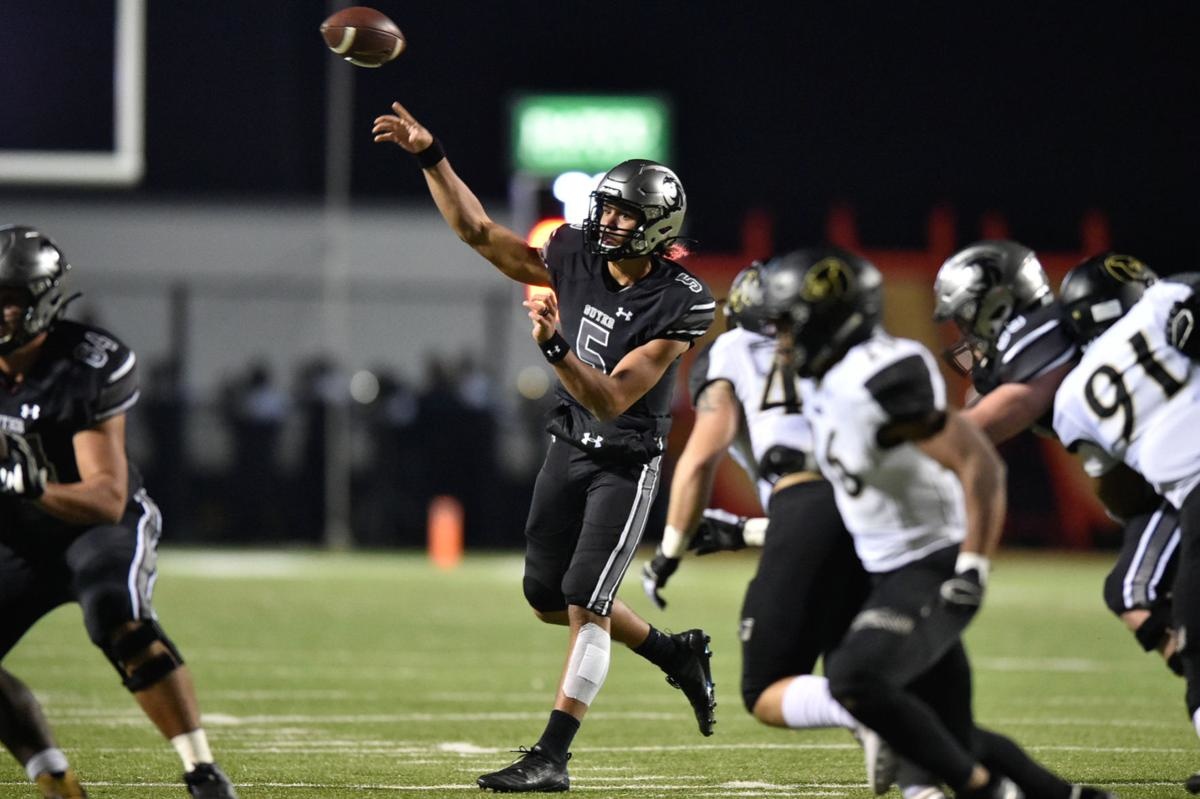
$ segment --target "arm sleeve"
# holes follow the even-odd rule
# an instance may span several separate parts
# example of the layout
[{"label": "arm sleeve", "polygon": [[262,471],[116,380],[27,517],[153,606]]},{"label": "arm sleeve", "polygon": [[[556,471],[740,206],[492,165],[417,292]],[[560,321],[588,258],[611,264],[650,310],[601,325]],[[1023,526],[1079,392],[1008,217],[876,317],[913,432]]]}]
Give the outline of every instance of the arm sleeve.
[{"label": "arm sleeve", "polygon": [[671,301],[666,307],[665,313],[666,323],[651,335],[650,339],[665,339],[683,341],[691,344],[706,333],[714,320],[716,304],[714,299],[704,285],[687,273],[681,271],[679,280],[672,286]]},{"label": "arm sleeve", "polygon": [[876,433],[877,444],[885,449],[909,441],[916,441],[931,437],[943,428],[946,415],[945,388],[939,373],[932,369],[928,359],[918,353],[903,357],[879,371],[867,381],[866,388],[883,412],[884,418]]}]

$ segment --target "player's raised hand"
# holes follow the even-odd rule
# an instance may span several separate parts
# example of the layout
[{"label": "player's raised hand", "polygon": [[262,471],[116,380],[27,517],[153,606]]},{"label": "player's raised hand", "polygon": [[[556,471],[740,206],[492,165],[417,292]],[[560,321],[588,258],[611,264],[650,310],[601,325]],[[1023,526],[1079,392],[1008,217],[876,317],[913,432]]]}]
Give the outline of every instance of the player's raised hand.
[{"label": "player's raised hand", "polygon": [[523,302],[524,307],[528,308],[528,315],[533,324],[532,335],[536,342],[541,343],[548,341],[556,332],[558,320],[558,311],[556,297],[552,294],[539,294]]},{"label": "player's raised hand", "polygon": [[379,116],[375,120],[372,130],[375,142],[391,142],[410,153],[417,153],[423,151],[432,145],[434,138],[430,131],[418,122],[407,109],[398,102],[392,102],[393,113]]}]

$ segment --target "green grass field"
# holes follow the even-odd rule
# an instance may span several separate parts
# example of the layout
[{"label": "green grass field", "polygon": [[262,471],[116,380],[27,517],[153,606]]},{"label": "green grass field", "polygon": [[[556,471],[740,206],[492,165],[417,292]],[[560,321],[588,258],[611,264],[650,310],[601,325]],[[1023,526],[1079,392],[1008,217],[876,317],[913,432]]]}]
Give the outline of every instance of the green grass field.
[{"label": "green grass field", "polygon": [[[564,654],[564,631],[536,623],[521,597],[519,555],[470,555],[456,571],[438,572],[419,555],[177,551],[167,548],[162,553],[155,607],[193,667],[213,749],[245,799],[341,797],[459,797],[474,794],[474,777],[510,762],[509,750],[535,742],[549,710]],[[1183,684],[1154,656],[1143,654],[1099,599],[1108,557],[1024,554],[1000,559],[985,607],[967,635],[976,673],[976,711],[981,723],[1011,735],[1045,762],[1072,780],[1104,784],[1125,797],[1186,796],[1180,783],[1200,765],[1200,750],[1183,708]],[[631,574],[621,595],[654,624],[673,631],[701,625],[712,633],[720,719],[714,737],[699,737],[688,704],[652,666],[624,650],[615,651],[609,679],[575,742],[571,791],[598,797],[872,796],[864,781],[860,750],[844,730],[793,732],[762,727],[743,710],[739,690],[738,609],[755,561],[738,553],[687,562],[665,592],[671,606],[661,612],[651,608]],[[5,662],[41,696],[64,747],[96,799],[184,797],[176,755],[144,719],[101,654],[88,643],[76,606],[44,619]],[[35,797],[15,760],[0,765],[0,797]]]}]

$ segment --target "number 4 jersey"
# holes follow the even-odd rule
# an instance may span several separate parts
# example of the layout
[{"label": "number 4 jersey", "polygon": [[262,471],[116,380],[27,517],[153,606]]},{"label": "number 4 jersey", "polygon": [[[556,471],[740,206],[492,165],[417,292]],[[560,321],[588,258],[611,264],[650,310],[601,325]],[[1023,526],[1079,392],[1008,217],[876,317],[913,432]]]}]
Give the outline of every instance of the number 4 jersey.
[{"label": "number 4 jersey", "polygon": [[804,412],[812,424],[817,458],[826,477],[833,484],[839,509],[865,569],[875,573],[892,571],[942,548],[958,543],[965,537],[965,504],[959,478],[919,449],[913,441],[891,442],[889,433],[900,425],[921,430],[923,436],[935,433],[944,422],[946,410],[946,385],[931,355],[920,343],[879,333],[852,348],[822,379],[800,381]]},{"label": "number 4 jersey", "polygon": [[1200,481],[1200,387],[1192,378],[1193,362],[1165,340],[1166,320],[1173,304],[1192,295],[1191,286],[1165,279],[1148,288],[1143,297],[1128,312],[1088,346],[1079,364],[1069,373],[1057,390],[1054,406],[1054,430],[1065,446],[1081,455],[1085,470],[1094,477],[1104,473],[1121,461],[1139,473],[1177,508]]}]

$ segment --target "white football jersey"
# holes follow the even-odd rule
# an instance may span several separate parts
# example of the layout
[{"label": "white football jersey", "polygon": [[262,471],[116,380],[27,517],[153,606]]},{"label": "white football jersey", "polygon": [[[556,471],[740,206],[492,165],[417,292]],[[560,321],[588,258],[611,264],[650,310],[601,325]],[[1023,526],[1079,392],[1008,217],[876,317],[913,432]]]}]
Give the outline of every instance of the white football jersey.
[{"label": "white football jersey", "polygon": [[804,410],[812,425],[818,463],[834,487],[838,507],[864,566],[870,572],[888,572],[965,539],[965,514],[963,489],[956,475],[922,452],[912,441],[886,448],[877,441],[880,430],[892,422],[927,418],[946,411],[946,386],[932,356],[920,343],[879,333],[853,348],[821,379],[800,381]]},{"label": "white football jersey", "polygon": [[1200,480],[1200,382],[1192,380],[1193,361],[1166,341],[1167,316],[1174,303],[1192,295],[1192,287],[1165,279],[1149,287],[1140,301],[1088,346],[1079,364],[1066,376],[1057,391],[1054,406],[1054,429],[1065,446],[1082,454],[1085,471],[1096,477],[1121,461],[1138,472],[1177,508]]},{"label": "white football jersey", "polygon": [[810,424],[799,412],[799,397],[793,392],[789,404],[782,387],[772,386],[779,391],[779,397],[769,397],[764,409],[764,397],[773,366],[775,345],[774,338],[735,327],[717,337],[708,351],[702,381],[693,380],[693,401],[706,384],[725,379],[731,384],[743,410],[749,437],[750,453],[744,452],[736,446],[730,448],[730,453],[757,485],[763,508],[767,508],[773,483],[761,477],[758,468],[765,453],[774,446],[783,446],[808,454],[812,454],[813,442]]}]

